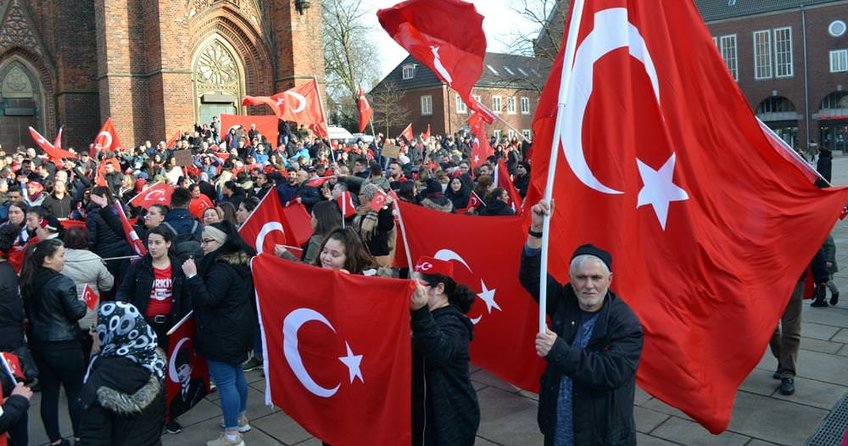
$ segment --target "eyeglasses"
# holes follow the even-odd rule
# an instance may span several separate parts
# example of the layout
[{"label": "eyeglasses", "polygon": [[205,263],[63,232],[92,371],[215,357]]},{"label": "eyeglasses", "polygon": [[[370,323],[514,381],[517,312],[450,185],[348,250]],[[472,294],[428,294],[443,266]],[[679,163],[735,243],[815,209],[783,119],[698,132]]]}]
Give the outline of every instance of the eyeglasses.
[{"label": "eyeglasses", "polygon": [[201,243],[204,244],[218,243],[215,241],[217,240],[212,239],[202,239]]}]

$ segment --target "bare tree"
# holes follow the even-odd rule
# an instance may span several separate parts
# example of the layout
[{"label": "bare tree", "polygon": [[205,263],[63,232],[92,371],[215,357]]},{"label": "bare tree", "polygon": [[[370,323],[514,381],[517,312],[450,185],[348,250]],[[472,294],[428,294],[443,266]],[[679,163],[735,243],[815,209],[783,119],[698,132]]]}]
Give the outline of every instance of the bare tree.
[{"label": "bare tree", "polygon": [[403,100],[405,95],[405,91],[393,81],[387,81],[380,85],[376,90],[371,92],[370,104],[374,111],[374,121],[377,126],[382,127],[387,138],[389,135],[390,128],[405,126],[410,121],[411,111],[404,106]]},{"label": "bare tree", "polygon": [[356,104],[360,84],[367,90],[369,81],[377,77],[378,65],[377,49],[370,37],[371,30],[364,19],[366,12],[362,6],[362,0],[322,0],[322,7],[324,30],[323,34],[325,67],[328,96],[336,106],[335,112],[342,117],[338,121],[351,122],[358,118]]},{"label": "bare tree", "polygon": [[557,56],[560,50],[570,0],[511,0],[510,7],[514,12],[533,24],[533,30],[527,33],[515,33],[509,34],[507,43],[511,53],[534,57],[552,62]]}]

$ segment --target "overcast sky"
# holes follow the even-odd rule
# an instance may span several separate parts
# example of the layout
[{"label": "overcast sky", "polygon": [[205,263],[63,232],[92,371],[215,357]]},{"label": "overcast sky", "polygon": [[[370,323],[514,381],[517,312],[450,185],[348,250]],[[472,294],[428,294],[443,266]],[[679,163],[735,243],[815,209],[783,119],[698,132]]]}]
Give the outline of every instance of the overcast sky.
[{"label": "overcast sky", "polygon": [[[479,13],[484,16],[483,26],[487,39],[487,52],[508,52],[507,43],[513,39],[511,35],[516,32],[529,33],[535,31],[532,23],[522,18],[510,8],[516,0],[467,0],[475,5]],[[376,14],[377,10],[395,5],[402,0],[363,0],[363,6],[370,9],[366,16],[369,25],[373,28],[372,39],[384,56],[382,60],[380,78],[384,76],[407,56],[406,51],[402,48],[380,27]]]}]

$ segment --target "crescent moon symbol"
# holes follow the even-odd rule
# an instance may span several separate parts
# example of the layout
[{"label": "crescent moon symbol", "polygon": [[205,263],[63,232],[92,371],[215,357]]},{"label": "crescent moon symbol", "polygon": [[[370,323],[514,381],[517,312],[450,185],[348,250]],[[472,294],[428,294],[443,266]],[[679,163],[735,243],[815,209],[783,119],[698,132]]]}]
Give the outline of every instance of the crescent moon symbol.
[{"label": "crescent moon symbol", "polygon": [[582,133],[585,113],[593,88],[594,63],[615,49],[627,47],[631,56],[642,62],[651,82],[659,103],[659,84],[655,68],[646,44],[638,29],[629,22],[626,8],[610,8],[595,14],[593,31],[583,40],[576,52],[574,63],[570,73],[572,87],[566,91],[564,83],[568,76],[563,76],[560,91],[565,93],[565,98],[559,100],[567,105],[560,118],[563,130],[561,136],[561,141],[566,160],[577,178],[588,187],[606,194],[620,194],[624,192],[607,187],[598,180],[586,162],[582,140]]},{"label": "crescent moon symbol", "polygon": [[179,351],[183,344],[191,339],[188,337],[184,337],[178,341],[169,360],[168,376],[171,381],[175,383],[180,383],[178,375],[176,368],[175,361],[176,357],[177,358]]},{"label": "crescent moon symbol", "polygon": [[305,97],[298,93],[288,91],[284,93],[293,97],[299,101],[298,107],[291,108],[293,113],[298,113],[304,110],[307,104],[307,101]]},{"label": "crescent moon symbol", "polygon": [[98,134],[97,138],[103,137],[105,141],[108,141],[108,143],[101,143],[101,148],[110,148],[112,144],[112,136],[109,132],[103,131],[102,131]]},{"label": "crescent moon symbol", "polygon": [[256,250],[258,254],[263,253],[264,241],[268,234],[274,231],[281,231],[285,237],[285,230],[280,222],[273,221],[265,224],[261,229],[256,238]]},{"label": "crescent moon symbol", "polygon": [[[440,249],[433,257],[436,259],[444,261],[449,261],[453,260],[457,261],[463,265],[469,272],[473,273],[472,269],[462,257],[457,253],[451,250],[447,249]],[[470,318],[471,322],[475,325],[479,323],[482,318],[482,315],[475,318]]]},{"label": "crescent moon symbol", "polygon": [[438,52],[440,48],[439,46],[430,46],[431,51],[433,55],[433,62],[435,67],[438,72],[445,80],[449,86],[452,85],[452,78],[448,71],[442,63]]},{"label": "crescent moon symbol", "polygon": [[319,397],[328,398],[334,395],[340,387],[340,383],[331,389],[322,387],[314,381],[305,368],[298,347],[298,332],[302,325],[310,321],[320,322],[327,326],[335,333],[335,329],[325,317],[320,313],[314,310],[306,308],[298,308],[289,313],[284,320],[283,327],[283,350],[285,358],[296,377],[307,390]]},{"label": "crescent moon symbol", "polygon": [[165,192],[160,189],[157,189],[152,191],[147,195],[146,200],[149,201],[164,202],[166,197],[165,196]]}]

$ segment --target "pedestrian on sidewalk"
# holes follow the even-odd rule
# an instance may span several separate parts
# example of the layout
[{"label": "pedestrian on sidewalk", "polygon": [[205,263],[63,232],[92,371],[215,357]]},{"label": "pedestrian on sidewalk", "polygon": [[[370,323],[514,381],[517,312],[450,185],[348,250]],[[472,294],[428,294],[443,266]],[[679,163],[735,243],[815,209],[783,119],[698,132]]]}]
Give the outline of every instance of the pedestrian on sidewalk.
[{"label": "pedestrian on sidewalk", "polygon": [[832,235],[829,235],[825,242],[822,249],[823,249],[829,276],[829,279],[826,285],[831,292],[830,305],[835,306],[838,302],[839,294],[839,290],[833,279],[834,274],[838,271],[838,266],[836,258],[836,247]]}]

